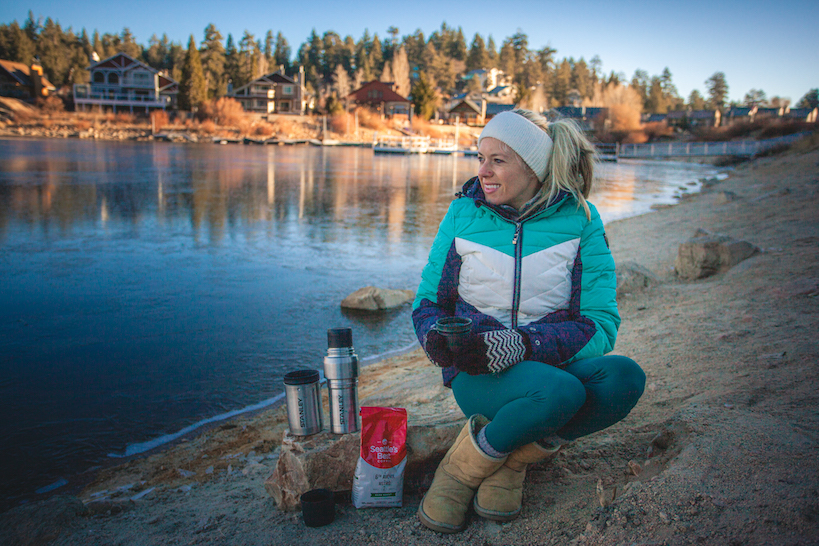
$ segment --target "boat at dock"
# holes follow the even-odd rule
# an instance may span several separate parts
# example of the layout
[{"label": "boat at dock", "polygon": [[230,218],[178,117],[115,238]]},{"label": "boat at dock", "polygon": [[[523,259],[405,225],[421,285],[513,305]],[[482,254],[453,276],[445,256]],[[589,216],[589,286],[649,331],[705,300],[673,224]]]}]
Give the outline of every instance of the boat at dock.
[{"label": "boat at dock", "polygon": [[429,152],[431,138],[427,136],[393,135],[388,135],[375,133],[373,137],[373,149],[375,153],[421,154]]}]

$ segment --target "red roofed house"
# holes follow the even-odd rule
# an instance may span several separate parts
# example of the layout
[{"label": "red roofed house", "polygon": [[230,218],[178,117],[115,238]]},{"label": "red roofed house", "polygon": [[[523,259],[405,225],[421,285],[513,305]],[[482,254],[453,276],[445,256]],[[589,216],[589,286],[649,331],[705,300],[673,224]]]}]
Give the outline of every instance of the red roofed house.
[{"label": "red roofed house", "polygon": [[38,98],[44,98],[51,92],[55,91],[55,87],[44,77],[41,65],[33,62],[31,66],[21,63],[4,60],[0,60],[0,96],[11,97],[27,101],[33,101]]},{"label": "red roofed house", "polygon": [[110,108],[114,111],[147,112],[153,109],[175,109],[178,92],[178,83],[173,79],[124,53],[121,53],[95,63],[88,67],[90,74],[90,84],[74,84],[74,101],[76,110],[84,110],[88,107],[96,106],[101,110]]},{"label": "red roofed house", "polygon": [[406,115],[411,119],[412,105],[410,100],[399,95],[395,90],[395,84],[391,82],[372,81],[364,84],[361,88],[347,95],[346,100],[358,105],[366,106],[380,113],[382,117],[400,114]]}]

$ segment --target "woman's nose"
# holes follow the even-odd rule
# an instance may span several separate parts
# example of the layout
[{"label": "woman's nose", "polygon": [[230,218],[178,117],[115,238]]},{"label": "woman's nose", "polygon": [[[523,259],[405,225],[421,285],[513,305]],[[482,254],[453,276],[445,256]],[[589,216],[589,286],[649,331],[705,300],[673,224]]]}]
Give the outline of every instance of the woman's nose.
[{"label": "woman's nose", "polygon": [[491,173],[491,169],[489,169],[489,165],[488,162],[483,162],[482,164],[481,162],[478,172],[478,176],[483,178],[484,177],[489,176]]}]

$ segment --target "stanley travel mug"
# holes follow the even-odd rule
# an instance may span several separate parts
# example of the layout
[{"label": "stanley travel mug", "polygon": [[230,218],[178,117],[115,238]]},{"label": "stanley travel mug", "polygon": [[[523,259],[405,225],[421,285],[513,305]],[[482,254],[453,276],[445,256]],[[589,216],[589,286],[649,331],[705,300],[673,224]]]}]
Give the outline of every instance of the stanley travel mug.
[{"label": "stanley travel mug", "polygon": [[319,372],[315,370],[304,369],[287,373],[284,377],[287,415],[291,435],[304,436],[315,434],[321,431],[323,427],[323,423],[319,377]]}]

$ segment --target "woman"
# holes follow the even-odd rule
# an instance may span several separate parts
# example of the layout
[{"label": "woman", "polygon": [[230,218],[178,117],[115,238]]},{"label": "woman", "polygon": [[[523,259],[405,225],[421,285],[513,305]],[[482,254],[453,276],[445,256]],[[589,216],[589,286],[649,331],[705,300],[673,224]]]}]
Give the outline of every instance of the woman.
[{"label": "woman", "polygon": [[[484,128],[478,140],[479,175],[466,183],[440,224],[413,307],[413,322],[420,342],[431,361],[443,368],[444,385],[452,388],[456,401],[469,420],[439,466],[418,511],[422,523],[433,530],[448,533],[463,531],[470,503],[478,515],[506,522],[519,515],[526,467],[556,453],[562,444],[608,427],[626,416],[644,391],[645,375],[636,363],[622,356],[602,356],[613,349],[620,318],[617,310],[615,268],[598,212],[586,199],[593,184],[594,148],[571,121],[551,122],[534,112],[520,109],[496,115]],[[448,350],[445,338],[434,328],[438,318],[462,316],[472,319],[468,340],[455,351]]]}]

